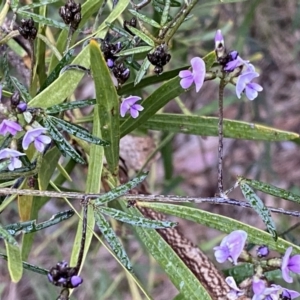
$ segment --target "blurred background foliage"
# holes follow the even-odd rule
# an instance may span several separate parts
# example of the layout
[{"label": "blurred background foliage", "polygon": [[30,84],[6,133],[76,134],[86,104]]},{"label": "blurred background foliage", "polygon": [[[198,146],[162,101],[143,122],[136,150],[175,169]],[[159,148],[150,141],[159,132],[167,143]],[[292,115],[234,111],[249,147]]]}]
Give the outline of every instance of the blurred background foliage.
[{"label": "blurred background foliage", "polygon": [[[200,1],[192,11],[193,16],[181,26],[170,43],[171,62],[163,69],[167,71],[187,65],[192,57],[205,55],[214,48],[213,38],[216,30],[221,29],[228,49],[237,49],[242,58],[250,60],[260,72],[259,83],[265,88],[255,101],[236,98],[234,86],[226,88],[224,118],[239,120],[267,125],[280,129],[300,133],[300,107],[299,102],[300,86],[300,1],[295,0],[205,1]],[[217,137],[204,137],[180,134],[175,134],[170,137],[152,163],[148,178],[149,192],[157,194],[171,194],[208,197],[214,196],[217,190]],[[299,145],[289,141],[272,143],[268,142],[225,139],[225,187],[229,188],[235,181],[237,175],[263,181],[300,194],[300,160]],[[76,289],[70,299],[142,299],[138,292],[128,285],[125,273],[113,258],[97,241],[93,241],[82,272],[84,287]],[[135,271],[155,300],[171,299],[176,296],[177,292],[164,273],[137,240],[128,226],[119,226],[117,230],[135,267]],[[52,263],[70,257],[78,219],[71,219],[37,234],[28,261],[36,265],[50,267]],[[1,299],[18,299],[39,300],[54,299],[57,295],[57,288],[49,283],[44,277],[26,270],[22,279],[18,284],[12,283],[8,275],[6,263],[2,262],[0,266],[0,291]],[[198,95],[192,90],[180,97],[188,111],[198,115],[217,116],[217,97],[218,81],[206,82]],[[219,232],[191,222],[180,220],[181,231],[210,256],[212,247],[218,243],[222,237]],[[139,132],[139,136],[135,139],[134,150],[128,146],[121,147],[121,152],[132,151],[137,158],[140,167],[149,153],[169,134],[151,131],[151,139]],[[202,204],[200,208],[232,217],[252,225],[264,228],[256,214],[249,210],[233,207]],[[40,210],[39,221],[45,220],[58,211],[69,208],[61,199],[52,199]],[[67,189],[84,190],[86,171],[84,166],[76,166],[71,174],[73,181],[67,185]],[[75,99],[94,98],[93,84],[90,78],[84,77],[75,93]],[[296,218],[276,215],[275,220],[279,234],[299,222]],[[264,195],[263,200],[267,205],[299,210],[297,205],[282,201],[271,196]],[[12,204],[0,217],[6,224],[18,221],[18,205]],[[48,6],[48,16],[59,22],[58,8],[63,5],[62,0]],[[176,113],[182,112],[178,101],[171,101],[162,111]],[[299,246],[299,229],[296,228],[284,236]],[[158,14],[149,5],[145,10],[150,18],[158,21]],[[94,13],[83,26],[83,31],[92,27],[95,20]],[[152,93],[158,86],[152,85],[143,90],[144,95]],[[56,40],[60,30],[51,27],[52,38]],[[111,2],[105,8],[101,19],[106,17],[110,12]],[[242,193],[234,191],[230,198],[243,199]],[[291,288],[300,291],[300,280],[297,279]],[[121,18],[128,19],[132,16],[128,13],[124,13]],[[75,208],[80,209],[80,203],[73,202]],[[29,4],[25,0],[20,5]],[[45,61],[49,64],[49,56]],[[80,33],[81,39],[85,35]]]}]

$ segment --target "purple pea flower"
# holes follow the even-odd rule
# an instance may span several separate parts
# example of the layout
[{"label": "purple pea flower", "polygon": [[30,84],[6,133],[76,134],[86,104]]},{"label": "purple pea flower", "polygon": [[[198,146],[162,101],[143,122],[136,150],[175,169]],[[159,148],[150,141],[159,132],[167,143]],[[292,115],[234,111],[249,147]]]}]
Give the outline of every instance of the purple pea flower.
[{"label": "purple pea flower", "polygon": [[241,98],[241,94],[244,90],[246,95],[249,100],[253,100],[258,96],[258,92],[262,91],[263,89],[259,84],[251,82],[253,79],[259,76],[259,74],[255,72],[245,72],[240,75],[237,80],[236,87],[236,94],[239,99]]},{"label": "purple pea flower", "polygon": [[264,245],[262,245],[258,247],[257,251],[257,255],[259,258],[266,257],[268,256],[270,251],[269,250],[268,246]]},{"label": "purple pea flower", "polygon": [[51,142],[51,138],[45,135],[42,134],[45,133],[47,129],[42,127],[38,128],[36,128],[28,130],[25,134],[22,142],[22,146],[24,150],[27,150],[29,146],[33,141],[34,143],[34,145],[37,151],[42,153],[44,151],[45,147],[45,145],[50,143]]},{"label": "purple pea flower", "polygon": [[144,109],[140,104],[136,104],[137,101],[141,100],[141,97],[135,96],[130,96],[128,97],[123,99],[123,100],[120,106],[120,113],[121,117],[124,117],[127,112],[128,111],[129,111],[132,118],[137,118],[139,115],[139,111],[141,111]]},{"label": "purple pea flower", "polygon": [[13,170],[21,167],[22,166],[22,162],[20,161],[18,157],[20,156],[24,156],[25,154],[13,149],[6,148],[1,150],[0,151],[0,159],[10,159],[10,165],[9,163],[8,168],[10,171],[14,171]]},{"label": "purple pea flower", "polygon": [[224,262],[228,259],[230,259],[233,263],[235,265],[237,264],[237,260],[243,250],[247,238],[247,234],[245,231],[241,230],[237,230],[232,232],[224,238],[221,242],[220,246],[215,247],[212,249],[216,251],[215,252],[214,254],[216,259],[219,263],[223,263]]},{"label": "purple pea flower", "polygon": [[238,287],[233,277],[231,276],[230,276],[225,279],[225,280],[228,285],[231,289],[229,293],[227,294],[227,298],[230,299],[237,299],[241,296],[244,295],[244,291],[243,291],[240,289]]},{"label": "purple pea flower", "polygon": [[0,125],[0,134],[4,136],[5,135],[9,132],[13,136],[17,134],[17,132],[24,130],[22,128],[17,122],[9,120],[4,119]]},{"label": "purple pea flower", "polygon": [[281,292],[281,296],[284,297],[286,297],[288,299],[294,299],[300,296],[300,293],[296,291],[287,289],[278,285],[273,284],[272,283],[271,288],[276,289]]},{"label": "purple pea flower", "polygon": [[204,82],[206,71],[206,69],[204,61],[199,57],[195,57],[191,59],[191,61],[192,71],[188,70],[184,70],[179,72],[179,77],[182,78],[180,82],[180,84],[183,89],[188,89],[194,82],[196,86],[196,92],[199,92]]},{"label": "purple pea flower", "polygon": [[285,253],[285,254],[282,259],[281,269],[283,278],[286,282],[291,283],[293,282],[293,278],[289,275],[289,271],[299,274],[300,274],[300,255],[295,255],[291,257],[290,256],[292,252],[293,247],[288,247]]},{"label": "purple pea flower", "polygon": [[20,113],[22,113],[26,111],[27,109],[27,103],[25,102],[20,102],[17,106],[17,111]]}]

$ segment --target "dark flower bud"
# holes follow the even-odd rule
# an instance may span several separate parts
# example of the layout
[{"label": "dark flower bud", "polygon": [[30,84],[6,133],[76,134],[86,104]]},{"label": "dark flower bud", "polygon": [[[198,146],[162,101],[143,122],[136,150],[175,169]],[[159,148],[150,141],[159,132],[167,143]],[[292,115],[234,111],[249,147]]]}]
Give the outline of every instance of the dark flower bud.
[{"label": "dark flower bud", "polygon": [[12,95],[10,99],[12,108],[13,108],[17,107],[20,102],[20,95],[19,91],[15,91]]},{"label": "dark flower bud", "polygon": [[34,22],[32,18],[28,19],[22,19],[21,22],[21,26],[18,27],[18,32],[19,30],[20,35],[26,39],[33,40],[35,39],[37,34],[37,30],[34,26]]},{"label": "dark flower bud", "polygon": [[26,111],[27,109],[27,104],[24,102],[22,102],[18,104],[17,107],[17,111],[18,113],[22,113]]},{"label": "dark flower bud", "polygon": [[126,31],[132,35],[134,35],[128,27],[128,25],[135,28],[137,27],[137,19],[134,17],[129,21],[124,20],[123,27]]},{"label": "dark flower bud", "polygon": [[51,268],[48,274],[47,275],[49,281],[54,285],[66,288],[75,288],[80,285],[83,281],[81,277],[77,275],[77,269],[72,267],[68,267],[68,266],[67,262],[63,261],[58,263],[57,263],[55,267]]},{"label": "dark flower bud", "polygon": [[122,84],[126,82],[130,76],[130,70],[127,68],[121,63],[122,64],[115,65],[112,70],[113,73],[119,84]]},{"label": "dark flower bud", "polygon": [[165,44],[161,44],[155,49],[153,53],[148,53],[147,56],[148,59],[152,65],[156,66],[156,68],[154,70],[155,73],[159,75],[160,74],[163,72],[163,66],[167,64],[170,60],[171,59],[171,55],[170,54],[166,52],[166,46]]},{"label": "dark flower bud", "polygon": [[68,1],[64,6],[60,7],[59,12],[59,13],[65,24],[70,25],[70,27],[74,30],[76,30],[78,27],[81,20],[81,4],[77,4],[72,0],[68,0]]},{"label": "dark flower bud", "polygon": [[257,251],[257,255],[259,258],[266,257],[269,255],[269,249],[266,245],[262,245],[258,247]]}]

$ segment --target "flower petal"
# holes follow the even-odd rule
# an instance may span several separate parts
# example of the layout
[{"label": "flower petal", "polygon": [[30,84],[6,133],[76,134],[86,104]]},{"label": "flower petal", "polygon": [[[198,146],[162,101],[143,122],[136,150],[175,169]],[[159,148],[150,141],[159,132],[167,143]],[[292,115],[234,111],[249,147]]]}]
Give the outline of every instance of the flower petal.
[{"label": "flower petal", "polygon": [[300,255],[296,255],[292,256],[289,260],[288,265],[289,270],[295,273],[299,274],[300,272]]},{"label": "flower petal", "polygon": [[183,70],[179,72],[179,77],[182,78],[191,77],[192,79],[192,75],[193,76],[191,71],[189,70]]},{"label": "flower petal", "polygon": [[137,118],[139,115],[139,111],[137,110],[133,107],[130,108],[130,113],[132,118]]},{"label": "flower petal", "polygon": [[282,275],[283,278],[286,282],[291,283],[293,282],[293,278],[289,275],[288,263],[289,261],[290,255],[292,252],[293,247],[288,247],[286,251],[284,257],[283,255],[281,267]]},{"label": "flower petal", "polygon": [[188,77],[181,79],[180,84],[183,89],[187,89],[192,85],[194,81],[192,76],[191,76],[189,77]]},{"label": "flower petal", "polygon": [[198,57],[195,57],[191,59],[192,72],[195,79],[195,75],[199,75],[203,73],[204,73],[204,77],[206,70],[205,63],[202,58]]},{"label": "flower petal", "polygon": [[216,260],[220,263],[224,263],[229,257],[229,252],[227,247],[221,246],[216,246],[218,247],[214,247],[213,250],[215,250],[215,253],[214,253]]}]

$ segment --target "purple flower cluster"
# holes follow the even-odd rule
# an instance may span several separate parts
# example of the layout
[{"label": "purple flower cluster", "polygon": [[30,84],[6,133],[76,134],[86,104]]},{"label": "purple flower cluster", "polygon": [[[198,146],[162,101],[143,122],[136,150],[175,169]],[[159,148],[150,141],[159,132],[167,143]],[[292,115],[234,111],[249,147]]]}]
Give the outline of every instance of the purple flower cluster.
[{"label": "purple flower cluster", "polygon": [[[220,264],[228,260],[232,262],[236,266],[238,259],[242,253],[247,239],[247,233],[242,230],[236,230],[227,235],[221,242],[220,246],[214,247],[216,261],[217,260]],[[287,289],[278,285],[272,284],[269,287],[260,272],[257,273],[261,275],[256,274],[251,278],[253,295],[252,300],[260,300],[264,299],[268,300],[281,299],[295,299],[300,296],[299,292]],[[281,260],[281,270],[283,279],[289,283],[293,282],[292,278],[289,274],[290,271],[295,273],[300,274],[300,255],[291,256],[292,251],[292,247],[290,247],[286,250],[285,254]],[[245,293],[238,287],[233,277],[227,277],[225,280],[231,289],[228,295],[229,299],[237,299]],[[259,258],[266,257],[269,253],[268,247],[263,245],[257,248],[257,254]]]},{"label": "purple flower cluster", "polygon": [[255,70],[254,66],[247,61],[242,59],[239,55],[237,51],[232,51],[226,55],[225,54],[224,40],[220,30],[218,30],[215,36],[215,47],[219,62],[223,66],[223,70],[229,73],[237,71],[238,77],[236,81],[236,94],[239,99],[241,98],[241,94],[244,92],[249,100],[254,100],[258,96],[258,92],[262,91],[263,89],[259,84],[252,82],[253,79],[259,77],[259,74]]},{"label": "purple flower cluster", "polygon": [[[48,130],[42,127],[37,128],[31,128],[27,130],[23,138],[22,145],[23,150],[27,150],[30,144],[33,143],[37,151],[42,153],[45,149],[45,145],[51,143],[51,138],[43,134]],[[0,151],[0,160],[5,159],[9,160],[8,169],[11,171],[18,168],[22,167],[22,163],[19,157],[26,155],[14,149],[6,148],[1,150]],[[18,133],[23,131],[22,127],[19,123],[14,120],[4,119],[0,125],[0,135],[12,134],[12,136],[16,136]],[[18,113],[23,113],[27,108],[27,104],[24,102],[20,102],[18,98],[18,93],[11,98],[16,102],[16,108]],[[2,88],[0,84],[0,101],[2,94]]]},{"label": "purple flower cluster", "polygon": [[63,262],[58,262],[55,267],[51,268],[48,274],[47,275],[49,281],[55,285],[67,288],[75,288],[82,284],[83,280],[80,276],[77,275],[77,271],[74,267],[69,267],[67,262],[65,261],[61,261]]},{"label": "purple flower cluster", "polygon": [[138,104],[136,104],[136,102],[141,100],[141,97],[135,96],[130,96],[128,97],[123,99],[123,100],[120,106],[120,113],[121,117],[124,117],[128,111],[129,111],[132,118],[136,118],[139,116],[139,112],[143,110],[144,109],[142,105]]}]

